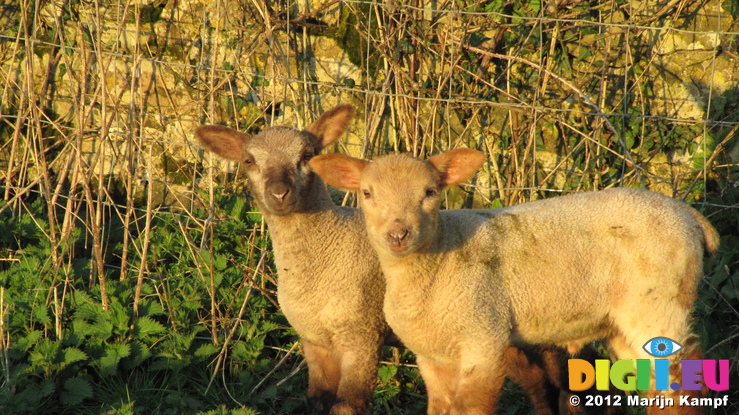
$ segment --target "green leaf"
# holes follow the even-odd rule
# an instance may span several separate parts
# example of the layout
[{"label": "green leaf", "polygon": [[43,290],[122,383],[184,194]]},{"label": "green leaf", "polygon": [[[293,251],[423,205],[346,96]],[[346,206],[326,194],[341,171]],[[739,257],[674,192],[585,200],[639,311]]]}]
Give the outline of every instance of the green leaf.
[{"label": "green leaf", "polygon": [[134,324],[133,335],[138,339],[144,337],[161,333],[167,331],[163,325],[149,317],[139,317]]},{"label": "green leaf", "polygon": [[150,349],[144,344],[138,341],[134,341],[131,345],[131,353],[129,357],[125,362],[125,367],[130,370],[142,363],[152,355]]},{"label": "green leaf", "polygon": [[90,324],[84,320],[80,319],[74,319],[72,323],[72,329],[74,334],[80,337],[85,337],[89,336],[92,332],[92,328]]},{"label": "green leaf", "polygon": [[722,4],[722,9],[728,12],[735,19],[739,17],[739,0],[725,0]]},{"label": "green leaf", "polygon": [[98,363],[103,374],[112,375],[116,373],[120,360],[130,355],[131,347],[127,344],[114,344],[107,347],[103,356]]},{"label": "green leaf", "polygon": [[[222,271],[226,269],[228,266],[228,257],[227,257],[223,255],[219,255],[217,254],[213,260],[213,266],[214,270],[218,271]],[[218,283],[215,285],[219,285]]]},{"label": "green leaf", "polygon": [[54,392],[55,388],[53,381],[49,379],[45,379],[37,386],[32,386],[28,388],[28,397],[32,402],[36,403],[49,396]]},{"label": "green leaf", "polygon": [[484,6],[484,10],[489,13],[492,12],[500,12],[502,11],[505,4],[505,0],[494,0]]},{"label": "green leaf", "polygon": [[136,412],[134,410],[134,406],[136,402],[127,402],[123,403],[119,406],[116,405],[107,411],[101,413],[101,415],[136,415]]},{"label": "green leaf", "polygon": [[233,204],[231,208],[228,213],[229,216],[234,219],[239,220],[245,211],[247,207],[244,199],[239,197],[234,197]]},{"label": "green leaf", "polygon": [[256,339],[251,339],[247,342],[241,341],[237,342],[232,349],[232,355],[233,359],[237,361],[250,362],[256,359],[259,355],[263,347],[263,341],[259,338],[254,338]]},{"label": "green leaf", "polygon": [[584,47],[580,47],[579,52],[579,54],[577,60],[580,61],[581,61],[590,57],[592,54],[589,49],[589,48]]},{"label": "green leaf", "polygon": [[381,366],[378,370],[378,377],[381,383],[386,383],[396,375],[397,371],[397,366]]},{"label": "green leaf", "polygon": [[261,222],[263,218],[261,212],[251,212],[247,214],[247,220],[251,223],[259,223]]},{"label": "green leaf", "polygon": [[51,318],[49,317],[48,308],[43,305],[36,304],[33,308],[33,315],[36,321],[40,324],[46,325],[47,324],[51,324]]},{"label": "green leaf", "polygon": [[627,131],[624,136],[625,142],[626,147],[629,149],[633,148],[635,144],[635,135],[633,131]]},{"label": "green leaf", "polygon": [[37,343],[42,336],[44,332],[37,330],[29,332],[26,336],[19,339],[11,346],[13,350],[28,351],[31,347]]},{"label": "green leaf", "polygon": [[61,368],[63,368],[75,362],[87,360],[88,358],[87,354],[80,350],[73,347],[69,347],[64,349],[62,353],[62,357]]},{"label": "green leaf", "polygon": [[109,319],[115,330],[116,328],[116,333],[126,333],[129,328],[129,323],[130,319],[127,310],[117,301],[112,301],[110,305],[110,310],[106,313],[109,317]]},{"label": "green leaf", "polygon": [[721,295],[726,301],[733,302],[737,299],[737,292],[735,288],[729,284],[726,284],[721,288],[720,293]]},{"label": "green leaf", "polygon": [[220,348],[216,346],[211,343],[206,343],[202,345],[195,351],[194,356],[195,354],[195,356],[204,358],[212,355],[220,351]]},{"label": "green leaf", "polygon": [[59,347],[59,343],[54,342],[47,338],[42,338],[35,346],[29,354],[29,362],[35,367],[43,367],[45,372],[48,372],[53,370],[54,363],[56,360]]},{"label": "green leaf", "polygon": [[492,203],[490,207],[490,209],[497,209],[502,208],[504,207],[502,202],[500,198],[496,198]]},{"label": "green leaf", "polygon": [[113,324],[109,320],[105,319],[106,320],[97,321],[89,326],[89,335],[102,339],[108,339],[112,334],[113,328]]},{"label": "green leaf", "polygon": [[65,393],[61,394],[62,405],[69,406],[78,404],[87,398],[92,398],[93,396],[92,388],[88,380],[80,377],[68,378],[64,383],[64,387]]},{"label": "green leaf", "polygon": [[[76,319],[95,320],[99,319],[104,315],[104,311],[101,306],[89,303],[84,303],[77,307],[74,313],[74,318]],[[80,301],[80,298],[75,301]]]},{"label": "green leaf", "polygon": [[139,305],[139,316],[149,316],[164,315],[165,312],[159,301],[151,301],[147,299],[143,299]]}]

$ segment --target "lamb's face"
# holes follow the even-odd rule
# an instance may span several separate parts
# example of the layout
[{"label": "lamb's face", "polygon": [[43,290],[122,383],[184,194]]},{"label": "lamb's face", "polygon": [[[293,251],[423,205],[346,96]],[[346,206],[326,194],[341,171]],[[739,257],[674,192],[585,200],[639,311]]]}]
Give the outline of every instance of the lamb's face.
[{"label": "lamb's face", "polygon": [[308,162],[321,148],[316,137],[309,133],[286,127],[272,127],[265,130],[244,143],[242,151],[242,164],[245,168],[249,178],[251,190],[257,202],[262,210],[273,215],[286,215],[300,210],[302,201],[308,191],[311,181],[313,177]]},{"label": "lamb's face", "polygon": [[381,252],[385,252],[395,256],[404,256],[426,248],[432,241],[436,233],[438,221],[438,213],[441,201],[441,186],[438,172],[427,162],[404,155],[389,155],[375,160],[364,169],[359,180],[359,194],[360,206],[365,215],[369,237],[375,248]]},{"label": "lamb's face", "polygon": [[284,215],[304,211],[313,201],[312,189],[316,178],[310,167],[309,162],[322,148],[337,141],[348,127],[353,114],[353,108],[349,105],[340,105],[322,114],[314,123],[302,131],[287,127],[271,127],[253,137],[224,126],[206,125],[196,128],[195,135],[205,148],[226,159],[241,162],[248,174],[252,192],[261,210],[265,213],[275,215]]}]

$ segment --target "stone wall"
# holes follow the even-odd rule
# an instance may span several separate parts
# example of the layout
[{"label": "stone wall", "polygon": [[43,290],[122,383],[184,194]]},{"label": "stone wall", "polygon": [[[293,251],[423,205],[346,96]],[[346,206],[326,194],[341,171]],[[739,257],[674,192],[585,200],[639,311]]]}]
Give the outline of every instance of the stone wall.
[{"label": "stone wall", "polygon": [[[423,155],[462,145],[486,150],[492,159],[478,179],[476,203],[487,204],[499,197],[505,204],[539,196],[538,192],[518,193],[501,189],[525,187],[581,190],[616,184],[641,184],[672,195],[685,187],[674,179],[695,169],[696,157],[705,160],[736,123],[738,60],[736,19],[716,0],[693,2],[622,1],[609,3],[571,1],[553,2],[538,12],[519,5],[490,11],[472,1],[466,9],[436,10],[440,2],[418,0],[384,5],[358,2],[310,1],[267,2],[263,1],[142,0],[126,2],[44,2],[38,11],[30,4],[0,6],[0,79],[2,86],[0,180],[19,188],[29,184],[47,167],[67,181],[64,187],[74,189],[87,177],[115,181],[143,201],[146,185],[156,183],[159,202],[180,203],[178,193],[189,197],[213,177],[202,170],[214,163],[217,172],[235,168],[205,156],[193,139],[192,130],[201,123],[217,123],[252,132],[274,123],[302,127],[332,105],[348,102],[356,106],[359,114],[341,148],[352,155],[366,157],[391,151],[408,151]],[[665,132],[649,135],[654,119]],[[681,137],[669,135],[678,127],[687,129]]]}]

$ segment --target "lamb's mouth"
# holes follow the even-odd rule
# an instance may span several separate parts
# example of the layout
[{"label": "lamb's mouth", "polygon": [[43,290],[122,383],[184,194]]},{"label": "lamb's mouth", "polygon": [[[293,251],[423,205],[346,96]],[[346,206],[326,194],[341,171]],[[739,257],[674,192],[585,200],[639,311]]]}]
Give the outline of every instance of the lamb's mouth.
[{"label": "lamb's mouth", "polygon": [[389,247],[392,252],[395,253],[404,253],[408,251],[409,247],[406,245],[397,245],[391,244]]},{"label": "lamb's mouth", "polygon": [[386,247],[393,255],[401,257],[411,254],[414,250],[413,248],[413,244],[406,240],[401,241],[388,241]]},{"label": "lamb's mouth", "polygon": [[280,204],[268,203],[266,205],[268,211],[272,214],[278,216],[284,216],[288,215],[292,213],[296,210],[297,203],[293,201],[288,202]]}]

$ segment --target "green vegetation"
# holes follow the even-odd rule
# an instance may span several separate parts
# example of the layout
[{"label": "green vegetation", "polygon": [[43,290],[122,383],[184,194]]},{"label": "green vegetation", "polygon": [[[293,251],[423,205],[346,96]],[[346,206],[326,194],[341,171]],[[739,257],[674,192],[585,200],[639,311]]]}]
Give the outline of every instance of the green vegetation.
[{"label": "green vegetation", "polygon": [[[265,267],[269,262],[268,242],[256,232],[260,225],[251,221],[239,197],[231,196],[218,202],[235,216],[218,219],[208,229],[212,243],[203,251],[197,245],[205,235],[193,222],[204,219],[205,211],[194,211],[192,220],[169,214],[158,215],[151,225],[148,265],[150,271],[142,281],[131,277],[142,264],[139,254],[130,256],[131,276],[108,284],[108,309],[101,306],[100,291],[89,283],[90,252],[84,246],[88,235],[76,231],[68,242],[75,254],[62,266],[54,270],[41,197],[35,200],[21,217],[15,217],[6,208],[0,221],[2,252],[13,253],[13,261],[4,262],[0,276],[2,300],[3,370],[4,382],[0,398],[2,413],[99,413],[117,408],[124,413],[193,413],[236,402],[255,408],[268,403],[283,413],[303,404],[299,394],[287,395],[292,388],[303,388],[302,380],[285,385],[281,399],[275,399],[276,392],[248,393],[272,370],[273,362],[287,355],[296,338],[275,306],[274,284]],[[121,241],[110,238],[109,258],[120,257]],[[108,232],[120,235],[120,223],[111,220]],[[278,378],[286,376],[292,369],[288,363],[283,370],[271,374]],[[144,235],[137,235],[132,244],[140,248]],[[105,273],[113,275],[117,269],[111,264]]]}]

